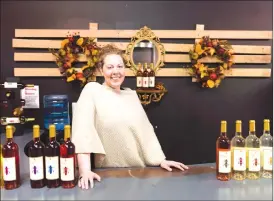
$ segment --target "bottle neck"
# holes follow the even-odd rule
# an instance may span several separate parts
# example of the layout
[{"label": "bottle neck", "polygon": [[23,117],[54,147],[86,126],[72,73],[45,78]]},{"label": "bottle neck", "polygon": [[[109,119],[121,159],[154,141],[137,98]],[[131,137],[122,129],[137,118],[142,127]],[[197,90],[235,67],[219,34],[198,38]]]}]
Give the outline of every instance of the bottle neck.
[{"label": "bottle neck", "polygon": [[36,142],[40,141],[40,138],[39,137],[35,137],[34,136],[33,141]]},{"label": "bottle neck", "polygon": [[237,132],[236,131],[235,136],[240,137],[242,136],[242,132]]},{"label": "bottle neck", "polygon": [[13,142],[13,138],[7,138],[6,140],[8,143]]},{"label": "bottle neck", "polygon": [[265,130],[264,129],[263,134],[268,135],[270,135],[270,131],[269,130]]},{"label": "bottle neck", "polygon": [[220,136],[221,134],[221,137],[227,137],[227,133],[225,132],[221,132]]},{"label": "bottle neck", "polygon": [[49,140],[50,142],[55,141],[56,141],[56,137],[50,137]]},{"label": "bottle neck", "polygon": [[249,135],[255,135],[257,133],[254,131],[249,131]]},{"label": "bottle neck", "polygon": [[68,137],[63,140],[66,142],[70,142],[71,141],[70,137]]}]

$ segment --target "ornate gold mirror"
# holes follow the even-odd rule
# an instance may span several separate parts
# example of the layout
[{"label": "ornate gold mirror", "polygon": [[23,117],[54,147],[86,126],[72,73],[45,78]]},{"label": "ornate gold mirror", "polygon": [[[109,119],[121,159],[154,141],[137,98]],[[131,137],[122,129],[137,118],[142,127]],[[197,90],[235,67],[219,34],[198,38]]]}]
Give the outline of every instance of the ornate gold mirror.
[{"label": "ornate gold mirror", "polygon": [[153,33],[151,29],[146,26],[145,26],[139,30],[136,34],[136,35],[131,38],[131,42],[128,45],[125,52],[126,60],[126,65],[130,67],[133,71],[135,75],[139,67],[137,67],[138,63],[144,63],[153,64],[153,69],[155,73],[163,66],[164,66],[164,59],[165,51],[164,47],[161,43],[159,38]]}]

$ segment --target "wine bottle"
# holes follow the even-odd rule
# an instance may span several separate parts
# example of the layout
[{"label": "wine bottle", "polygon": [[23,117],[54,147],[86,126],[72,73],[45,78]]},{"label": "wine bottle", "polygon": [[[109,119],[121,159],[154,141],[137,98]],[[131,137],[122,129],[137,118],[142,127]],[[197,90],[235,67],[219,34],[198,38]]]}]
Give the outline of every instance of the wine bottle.
[{"label": "wine bottle", "polygon": [[1,143],[0,156],[0,169],[1,167],[0,172],[0,188],[4,188],[3,172],[3,160],[2,149],[2,145]]},{"label": "wine bottle", "polygon": [[28,122],[34,121],[36,119],[34,118],[27,118],[23,116],[19,116],[21,117],[1,117],[0,120],[1,125],[15,124],[20,123],[20,124],[24,124]]},{"label": "wine bottle", "polygon": [[244,180],[246,177],[246,156],[245,143],[245,139],[242,135],[242,122],[239,120],[237,120],[236,123],[236,131],[235,135],[232,139],[231,142],[232,162],[232,178],[236,180]]},{"label": "wine bottle", "polygon": [[142,86],[143,82],[143,76],[142,67],[141,63],[138,63],[138,69],[136,75],[136,83],[137,89],[141,89],[143,85]]},{"label": "wine bottle", "polygon": [[144,64],[143,79],[143,88],[146,89],[148,88],[149,84],[149,73],[147,69],[147,63]]},{"label": "wine bottle", "polygon": [[19,151],[18,145],[14,142],[13,137],[13,133],[14,131],[13,126],[8,125],[7,127],[6,125],[6,142],[3,146],[2,148],[3,162],[3,167],[2,172],[3,170],[4,187],[5,189],[10,190],[17,188],[21,185],[20,180]]},{"label": "wine bottle", "polygon": [[229,138],[227,136],[227,122],[225,121],[221,121],[221,130],[220,135],[217,140],[216,143],[216,173],[217,179],[223,181],[227,181],[231,179],[231,147]]},{"label": "wine bottle", "polygon": [[24,89],[26,87],[34,87],[34,84],[26,84],[14,82],[5,82],[0,84],[0,88],[7,88],[5,89],[15,88]]},{"label": "wine bottle", "polygon": [[47,145],[46,143],[45,150],[45,165],[46,171],[45,169],[46,175],[46,179],[47,187],[50,188],[55,188],[59,186],[60,184],[60,172],[59,174],[60,166],[60,146],[58,142],[56,140],[56,129],[54,124],[50,124],[52,125],[49,125],[49,141]]},{"label": "wine bottle", "polygon": [[273,138],[270,134],[270,120],[268,119],[264,119],[264,127],[263,134],[260,138],[260,144],[261,162],[261,176],[264,178],[272,178],[273,171],[272,164],[272,158],[273,150],[272,152],[273,142]]},{"label": "wine bottle", "polygon": [[75,146],[71,141],[70,136],[71,130],[70,132],[71,126],[69,125],[65,125],[64,130],[64,143],[60,145],[60,162],[61,180],[61,184],[63,188],[73,188],[75,185],[75,176],[76,168],[75,170],[76,165],[75,154]]},{"label": "wine bottle", "polygon": [[153,69],[153,63],[151,63],[149,69],[149,88],[152,88],[152,90],[155,86],[155,73]]},{"label": "wine bottle", "polygon": [[44,150],[45,146],[40,140],[40,126],[38,125],[34,125],[33,128],[33,145],[32,143],[28,150],[29,161],[30,175],[30,182],[31,188],[41,188],[45,186],[45,175],[44,171],[45,167],[44,165],[45,161],[44,156]]},{"label": "wine bottle", "polygon": [[249,123],[249,134],[246,138],[246,142],[245,145],[247,153],[247,175],[246,175],[248,179],[259,179],[260,175],[260,141],[258,137],[256,136],[255,121],[256,120],[250,120]]}]

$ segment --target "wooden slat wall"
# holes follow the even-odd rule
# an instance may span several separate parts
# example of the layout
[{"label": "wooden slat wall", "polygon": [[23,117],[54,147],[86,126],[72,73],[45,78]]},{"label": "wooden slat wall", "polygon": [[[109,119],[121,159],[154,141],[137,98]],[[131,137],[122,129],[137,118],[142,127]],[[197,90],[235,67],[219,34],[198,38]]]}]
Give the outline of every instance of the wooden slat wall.
[{"label": "wooden slat wall", "polygon": [[[204,30],[204,25],[197,25],[195,30],[151,30],[161,39],[194,39],[192,44],[168,43],[163,43],[166,51],[165,59],[165,63],[190,63],[188,53],[191,48],[193,48],[194,40],[206,35],[208,35],[212,38],[224,39],[228,39],[248,40],[246,39],[267,40],[272,39],[272,31],[239,31],[227,30],[223,31],[217,30]],[[22,48],[27,49],[35,48],[36,49],[60,48],[61,42],[66,36],[69,33],[79,32],[81,36],[85,36],[94,37],[99,39],[106,38],[113,39],[130,38],[135,35],[138,30],[98,30],[98,23],[89,23],[89,30],[78,30],[24,29],[15,29],[15,37],[12,41],[13,48],[18,49]],[[271,64],[271,46],[253,45],[235,45],[231,44],[235,52],[234,60],[236,64]],[[35,68],[25,68],[18,65],[14,69],[14,75],[17,76],[61,76],[57,68],[42,68],[38,66]],[[271,77],[271,68],[236,68],[226,73],[226,77]],[[50,53],[42,53],[38,51],[37,53],[14,52],[14,61],[27,62],[46,62],[50,61],[54,62],[54,56]],[[178,64],[178,68],[163,68],[158,72],[157,76],[166,77],[188,77],[187,69],[182,68],[183,65]],[[214,63],[219,62],[217,59],[208,57],[201,60],[201,62],[208,63]],[[128,43],[126,42],[111,42],[120,48],[125,50]],[[109,43],[98,41],[98,46],[103,46]],[[126,74],[129,76],[133,76],[132,72],[127,68]],[[80,58],[80,62],[85,62],[86,58],[82,55]],[[40,38],[46,38],[44,40]],[[97,76],[101,76],[99,73]]]}]

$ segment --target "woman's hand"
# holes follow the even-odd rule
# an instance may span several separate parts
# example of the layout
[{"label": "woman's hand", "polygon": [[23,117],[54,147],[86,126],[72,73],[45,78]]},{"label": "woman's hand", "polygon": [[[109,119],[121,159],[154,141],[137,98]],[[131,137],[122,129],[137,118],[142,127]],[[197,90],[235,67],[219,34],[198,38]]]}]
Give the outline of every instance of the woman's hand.
[{"label": "woman's hand", "polygon": [[101,181],[101,179],[99,175],[91,171],[86,171],[82,173],[79,178],[78,185],[79,187],[83,189],[88,189],[89,187],[89,183],[90,185],[90,187],[93,188],[94,186],[94,182],[93,180],[95,179],[99,181]]},{"label": "woman's hand", "polygon": [[187,166],[182,163],[180,163],[178,162],[165,160],[161,162],[160,166],[164,169],[169,170],[167,171],[172,171],[172,168],[170,167],[174,167],[183,171],[185,170],[183,169],[189,169]]}]

